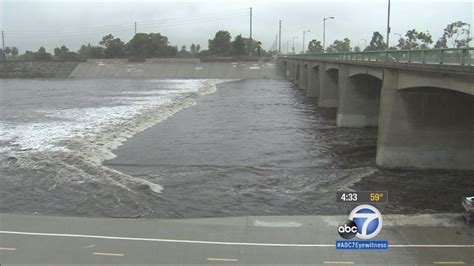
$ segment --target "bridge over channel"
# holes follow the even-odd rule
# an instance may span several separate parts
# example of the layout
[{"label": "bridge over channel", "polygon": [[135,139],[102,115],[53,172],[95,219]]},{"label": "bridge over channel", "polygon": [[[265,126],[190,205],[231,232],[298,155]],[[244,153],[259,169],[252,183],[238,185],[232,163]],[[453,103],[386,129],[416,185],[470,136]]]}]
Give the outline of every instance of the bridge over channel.
[{"label": "bridge over channel", "polygon": [[288,55],[277,58],[277,71],[292,81],[310,97],[316,97],[319,106],[337,108],[337,125],[341,127],[378,127],[378,133],[376,162],[378,166],[386,168],[421,169],[453,169],[474,170],[474,48],[411,50]]}]

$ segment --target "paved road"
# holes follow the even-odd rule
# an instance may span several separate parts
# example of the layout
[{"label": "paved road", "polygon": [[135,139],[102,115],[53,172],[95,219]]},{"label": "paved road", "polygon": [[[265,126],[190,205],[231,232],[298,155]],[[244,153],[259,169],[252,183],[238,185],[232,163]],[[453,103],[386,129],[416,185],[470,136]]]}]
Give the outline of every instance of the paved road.
[{"label": "paved road", "polygon": [[383,251],[344,251],[335,249],[335,241],[339,239],[336,229],[337,224],[348,217],[338,216],[300,216],[213,218],[172,220],[149,219],[145,220],[125,219],[55,217],[0,214],[0,262],[2,266],[10,263],[33,264],[170,264],[174,265],[191,264],[218,264],[229,265],[252,264],[284,265],[307,264],[317,265],[366,264],[382,265],[387,264],[412,264],[474,265],[474,227],[465,226],[457,214],[404,216],[398,215],[384,215],[384,227],[377,238],[389,240],[390,249]]}]

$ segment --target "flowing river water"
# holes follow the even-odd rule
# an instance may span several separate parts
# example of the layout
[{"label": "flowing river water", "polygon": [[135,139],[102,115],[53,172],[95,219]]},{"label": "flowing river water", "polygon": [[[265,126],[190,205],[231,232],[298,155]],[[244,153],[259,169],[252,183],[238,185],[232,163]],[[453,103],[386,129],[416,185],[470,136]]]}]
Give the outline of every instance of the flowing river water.
[{"label": "flowing river water", "polygon": [[0,159],[1,165],[0,188],[0,212],[56,215],[120,217],[150,217],[173,218],[235,216],[244,215],[291,215],[346,214],[354,205],[336,203],[336,190],[380,190],[389,192],[389,203],[378,205],[383,213],[432,213],[461,211],[460,197],[474,192],[474,173],[470,171],[440,171],[382,170],[375,167],[377,128],[338,128],[335,124],[336,110],[331,108],[318,108],[314,100],[306,97],[286,80],[160,80],[110,79],[25,80],[0,80]]}]

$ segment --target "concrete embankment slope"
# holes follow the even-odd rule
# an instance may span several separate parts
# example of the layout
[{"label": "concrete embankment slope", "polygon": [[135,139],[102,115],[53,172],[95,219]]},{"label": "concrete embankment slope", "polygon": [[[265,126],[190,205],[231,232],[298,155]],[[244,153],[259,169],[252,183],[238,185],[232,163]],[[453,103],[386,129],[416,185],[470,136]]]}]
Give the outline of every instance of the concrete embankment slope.
[{"label": "concrete embankment slope", "polygon": [[221,79],[276,79],[277,77],[274,63],[262,62],[201,62],[198,60],[150,60],[143,63],[135,63],[124,60],[88,60],[87,62],[79,64],[70,75],[70,77],[77,78],[167,78],[190,79],[206,79],[210,78]]}]

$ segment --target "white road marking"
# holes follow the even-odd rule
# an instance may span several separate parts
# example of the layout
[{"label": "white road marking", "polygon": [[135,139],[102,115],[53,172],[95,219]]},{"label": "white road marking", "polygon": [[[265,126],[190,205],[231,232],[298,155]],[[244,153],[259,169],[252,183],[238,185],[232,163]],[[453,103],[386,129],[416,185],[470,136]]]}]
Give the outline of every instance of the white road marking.
[{"label": "white road marking", "polygon": [[0,247],[0,250],[10,251],[14,251],[17,249],[15,248],[10,248],[4,247]]},{"label": "white road marking", "polygon": [[[78,238],[104,239],[115,240],[143,241],[148,242],[159,242],[178,243],[197,244],[220,245],[245,246],[257,246],[280,247],[335,247],[335,244],[309,244],[275,243],[240,242],[211,241],[192,240],[180,239],[171,239],[149,238],[128,237],[116,236],[89,235],[79,234],[50,233],[25,232],[17,231],[0,231],[0,234],[26,235],[39,236],[65,237]],[[448,245],[438,244],[427,245],[421,244],[420,245],[414,244],[396,244],[394,245],[389,245],[389,248],[474,248],[474,244],[470,245],[452,244]]]},{"label": "white road marking", "polygon": [[209,261],[218,261],[233,262],[237,262],[238,260],[239,259],[223,258],[214,258],[210,257],[206,259]]},{"label": "white road marking", "polygon": [[466,264],[462,261],[434,261],[433,264],[446,265],[463,265]]},{"label": "white road marking", "polygon": [[97,252],[93,252],[93,255],[106,256],[119,256],[121,257],[125,255],[126,254],[118,253],[107,253]]},{"label": "white road marking", "polygon": [[354,262],[352,261],[325,261],[322,263],[327,264],[354,264]]},{"label": "white road marking", "polygon": [[257,227],[301,227],[302,225],[301,223],[293,222],[292,221],[286,222],[268,222],[256,220],[254,222],[254,226]]}]

